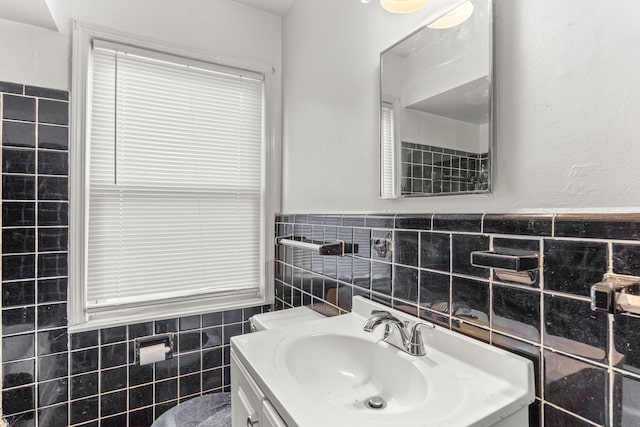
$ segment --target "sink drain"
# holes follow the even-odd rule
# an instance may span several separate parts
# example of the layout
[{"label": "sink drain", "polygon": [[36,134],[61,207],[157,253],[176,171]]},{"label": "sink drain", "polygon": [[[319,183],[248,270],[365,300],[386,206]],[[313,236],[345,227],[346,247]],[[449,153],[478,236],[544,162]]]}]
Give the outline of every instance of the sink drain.
[{"label": "sink drain", "polygon": [[375,396],[368,398],[365,402],[365,406],[370,409],[384,409],[386,406],[386,402],[381,397],[377,396]]}]

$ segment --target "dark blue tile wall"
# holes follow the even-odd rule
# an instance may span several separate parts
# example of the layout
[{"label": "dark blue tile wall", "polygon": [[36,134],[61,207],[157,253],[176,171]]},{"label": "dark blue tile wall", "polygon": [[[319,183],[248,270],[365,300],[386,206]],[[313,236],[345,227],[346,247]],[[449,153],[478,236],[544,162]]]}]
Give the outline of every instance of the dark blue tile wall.
[{"label": "dark blue tile wall", "polygon": [[401,142],[402,173],[401,180],[401,195],[427,195],[438,194],[467,193],[477,191],[486,191],[489,185],[487,174],[489,162],[487,153],[475,153],[415,143]]},{"label": "dark blue tile wall", "polygon": [[[609,271],[630,275],[640,275],[640,214],[558,215],[453,214],[387,215],[303,215],[277,215],[276,236],[293,236],[316,241],[328,241],[340,238],[359,245],[357,252],[342,258],[324,257],[297,249],[277,245],[275,267],[276,310],[303,305],[317,305],[325,312],[343,313],[350,310],[353,296],[362,295],[528,358],[535,364],[536,402],[530,406],[530,426],[563,426],[638,426],[640,420],[640,317],[628,314],[608,315],[590,310],[589,288]],[[497,248],[538,252],[541,258],[539,274],[529,286],[498,278],[492,270],[473,267],[469,263],[471,251]],[[371,238],[393,238],[393,254],[380,255],[370,249]],[[337,263],[342,268],[337,276],[333,266]]]},{"label": "dark blue tile wall", "polygon": [[[69,334],[67,326],[68,168],[68,92],[0,81],[0,108],[2,144],[2,346],[2,409],[10,425],[19,427],[106,426],[148,427],[159,415],[184,400],[207,393],[229,390],[229,337],[249,331],[248,317],[263,311],[263,306],[138,324],[81,333]],[[134,364],[134,338],[175,331],[177,353],[173,359],[152,365],[141,366]]]}]

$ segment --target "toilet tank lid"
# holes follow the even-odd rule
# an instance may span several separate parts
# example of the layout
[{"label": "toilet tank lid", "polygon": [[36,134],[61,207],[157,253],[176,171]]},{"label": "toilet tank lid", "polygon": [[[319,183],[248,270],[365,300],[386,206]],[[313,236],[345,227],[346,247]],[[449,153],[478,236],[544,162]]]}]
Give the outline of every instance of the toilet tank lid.
[{"label": "toilet tank lid", "polygon": [[320,319],[326,317],[321,314],[305,306],[255,315],[251,317],[250,322],[256,331],[279,328],[308,321]]}]

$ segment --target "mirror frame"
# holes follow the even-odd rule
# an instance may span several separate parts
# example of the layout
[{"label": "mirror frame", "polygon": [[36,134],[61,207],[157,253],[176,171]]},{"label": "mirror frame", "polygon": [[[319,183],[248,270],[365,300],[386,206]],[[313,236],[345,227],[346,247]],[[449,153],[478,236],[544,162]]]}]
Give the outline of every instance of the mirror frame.
[{"label": "mirror frame", "polygon": [[437,193],[425,195],[401,195],[401,188],[401,149],[402,141],[394,141],[393,154],[393,195],[384,194],[383,158],[384,153],[383,136],[383,105],[388,102],[383,99],[383,55],[425,29],[432,23],[436,21],[464,2],[457,2],[450,8],[446,9],[444,13],[422,25],[389,47],[381,51],[379,61],[379,93],[378,97],[379,103],[378,125],[379,161],[378,167],[379,181],[379,199],[407,199],[427,197],[459,196],[476,195],[485,195],[493,193],[496,176],[497,146],[497,124],[496,120],[497,112],[496,70],[495,51],[495,7],[494,0],[486,0],[490,21],[488,27],[489,34],[488,89],[489,97],[488,140],[489,177],[487,190],[441,193]]}]

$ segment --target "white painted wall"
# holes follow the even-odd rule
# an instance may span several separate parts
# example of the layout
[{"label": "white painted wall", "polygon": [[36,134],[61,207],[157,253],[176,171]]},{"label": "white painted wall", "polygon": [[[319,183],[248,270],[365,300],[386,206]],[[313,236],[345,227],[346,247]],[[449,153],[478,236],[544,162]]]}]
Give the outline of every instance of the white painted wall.
[{"label": "white painted wall", "polygon": [[71,21],[75,19],[85,22],[170,43],[206,53],[221,59],[247,59],[258,60],[273,64],[279,73],[281,61],[281,17],[227,0],[186,0],[182,1],[162,0],[48,0],[54,18],[60,29],[60,33],[0,19],[0,47],[5,58],[0,65],[0,80],[69,90],[70,77]]},{"label": "white painted wall", "polygon": [[56,31],[57,27],[51,15],[50,10],[47,4],[47,0],[4,0],[0,2],[0,18],[36,26]]},{"label": "white painted wall", "polygon": [[528,1],[496,0],[496,51],[498,94],[497,163],[494,194],[398,200],[378,199],[378,69],[379,53],[420,25],[440,2],[432,0],[422,12],[404,16],[386,14],[375,1],[367,5],[357,1],[331,0],[296,0],[283,20],[283,52],[284,212],[485,212],[598,210],[605,211],[640,210],[640,193],[635,184],[640,181],[640,136],[640,92],[638,42],[640,38],[640,1],[621,0],[615,4],[594,0],[548,0]]},{"label": "white painted wall", "polygon": [[59,89],[69,89],[69,46],[63,34],[39,27],[7,20],[0,19],[0,50],[4,58],[0,64],[0,81],[14,82]]}]

